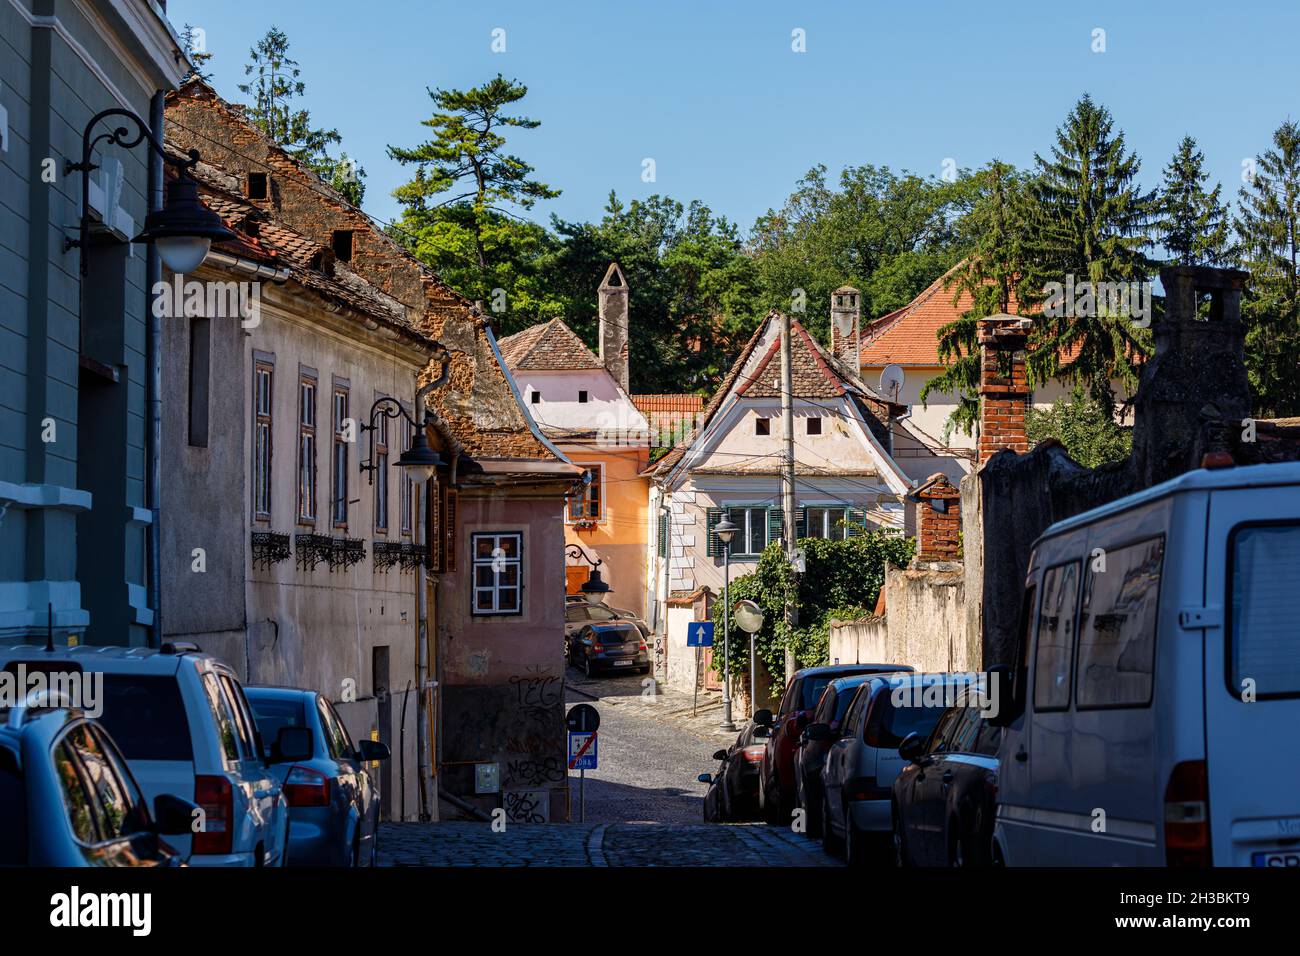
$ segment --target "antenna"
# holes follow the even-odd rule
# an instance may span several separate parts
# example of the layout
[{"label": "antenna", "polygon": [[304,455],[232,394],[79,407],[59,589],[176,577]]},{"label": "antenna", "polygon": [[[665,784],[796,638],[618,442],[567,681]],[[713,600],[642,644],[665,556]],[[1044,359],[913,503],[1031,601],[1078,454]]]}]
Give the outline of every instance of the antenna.
[{"label": "antenna", "polygon": [[47,641],[45,650],[51,653],[55,651],[54,640],[53,611],[53,607],[52,602],[47,602]]},{"label": "antenna", "polygon": [[905,378],[903,368],[897,364],[889,364],[881,372],[879,382],[880,392],[897,404]]}]

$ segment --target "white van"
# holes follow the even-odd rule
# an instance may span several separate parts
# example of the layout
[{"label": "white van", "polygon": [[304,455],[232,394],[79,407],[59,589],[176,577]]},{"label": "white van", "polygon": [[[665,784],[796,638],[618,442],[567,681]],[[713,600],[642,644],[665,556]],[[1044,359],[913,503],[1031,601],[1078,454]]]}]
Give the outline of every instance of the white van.
[{"label": "white van", "polygon": [[1300,463],[1197,471],[1053,525],[1035,543],[1028,572],[1010,706],[1003,711],[999,766],[999,805],[994,837],[994,858],[1008,865],[1300,866],[1300,500]]}]

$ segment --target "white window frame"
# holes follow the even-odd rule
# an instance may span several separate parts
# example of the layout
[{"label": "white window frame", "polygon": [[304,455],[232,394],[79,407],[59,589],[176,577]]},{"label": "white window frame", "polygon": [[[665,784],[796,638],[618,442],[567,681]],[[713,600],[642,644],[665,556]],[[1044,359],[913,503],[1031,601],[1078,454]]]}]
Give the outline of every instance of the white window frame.
[{"label": "white window frame", "polygon": [[[475,617],[494,616],[521,616],[523,612],[524,573],[523,552],[523,533],[519,531],[503,532],[475,532],[471,534],[471,572],[470,576],[471,598],[471,615]],[[516,593],[515,608],[501,610],[500,596],[503,589],[513,589]],[[496,555],[504,539],[513,539],[515,543],[515,558],[507,558]],[[490,586],[479,586],[478,573],[481,568],[492,568],[494,583]],[[508,567],[516,568],[515,585],[502,585],[500,581],[501,572]],[[480,558],[478,545],[482,539],[492,539],[492,557]],[[479,603],[479,593],[488,593],[492,594],[491,608],[480,608]]]},{"label": "white window frame", "polygon": [[[836,539],[829,536],[832,527],[829,515],[830,511],[837,511],[841,513],[838,519],[847,522],[849,518],[850,506],[837,502],[812,502],[810,503],[800,503],[799,507],[803,509],[805,517],[804,537],[811,538],[817,537],[826,540],[847,540],[847,526],[838,528],[840,535]],[[819,509],[823,511],[821,533],[816,535],[812,534],[809,513],[810,509]],[[861,510],[868,511],[866,507],[862,505]]]},{"label": "white window frame", "polygon": [[[768,532],[769,512],[772,506],[765,504],[723,504],[723,517],[730,518],[730,510],[744,510],[744,525],[737,523],[738,530],[733,540],[733,546],[730,551],[730,559],[756,557],[771,543]],[[762,514],[762,531],[764,548],[758,551],[738,550],[734,547],[734,542],[738,539],[743,540],[747,550],[751,539],[752,521],[756,511]]]}]

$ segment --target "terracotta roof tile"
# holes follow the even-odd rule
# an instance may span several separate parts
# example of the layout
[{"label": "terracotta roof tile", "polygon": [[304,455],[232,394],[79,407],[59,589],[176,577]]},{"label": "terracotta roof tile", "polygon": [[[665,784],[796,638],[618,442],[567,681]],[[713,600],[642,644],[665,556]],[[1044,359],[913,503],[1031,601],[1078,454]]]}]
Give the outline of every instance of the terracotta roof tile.
[{"label": "terracotta roof tile", "polygon": [[938,351],[938,333],[942,327],[956,320],[973,305],[973,298],[965,290],[954,306],[952,291],[943,289],[946,274],[929,286],[905,307],[874,320],[862,330],[861,364],[865,366],[881,366],[892,364],[907,366],[942,366]]},{"label": "terracotta roof tile", "polygon": [[502,354],[511,370],[582,370],[603,368],[601,361],[561,319],[553,319],[548,322],[532,326],[499,341]]}]

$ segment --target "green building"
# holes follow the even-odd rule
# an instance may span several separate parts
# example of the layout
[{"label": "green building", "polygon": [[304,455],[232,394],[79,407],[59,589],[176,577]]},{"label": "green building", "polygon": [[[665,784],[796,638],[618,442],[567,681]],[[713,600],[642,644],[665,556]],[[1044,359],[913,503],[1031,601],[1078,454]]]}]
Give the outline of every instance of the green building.
[{"label": "green building", "polygon": [[[82,173],[64,168],[81,160],[83,131],[100,111],[124,108],[159,129],[163,91],[175,87],[187,65],[162,3],[155,0],[0,0],[0,643],[42,641],[52,618],[56,641],[145,645],[155,623],[154,568],[149,558],[156,520],[155,399],[149,287],[159,267],[152,247],[128,242],[141,229],[146,213],[160,203],[160,169],[146,140],[131,148],[103,141],[96,147],[89,188],[89,239],[84,248],[67,248],[81,223]],[[124,125],[135,139],[136,125],[115,115],[95,125],[92,138]]]}]

